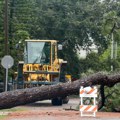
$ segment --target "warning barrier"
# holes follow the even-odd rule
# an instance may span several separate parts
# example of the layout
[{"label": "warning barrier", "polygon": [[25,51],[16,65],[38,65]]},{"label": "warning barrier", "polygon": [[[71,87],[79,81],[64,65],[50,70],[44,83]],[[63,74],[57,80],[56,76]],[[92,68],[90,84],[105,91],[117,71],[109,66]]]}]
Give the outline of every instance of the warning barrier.
[{"label": "warning barrier", "polygon": [[[80,91],[80,104],[81,102],[80,107],[81,116],[94,116],[95,117],[96,116],[97,108],[96,102],[97,92],[97,88],[95,87],[87,87],[83,88],[83,86],[81,86]],[[83,104],[83,100],[84,96],[86,99],[86,97],[91,98],[93,98],[93,105],[85,105]],[[82,114],[84,113],[89,113],[89,114]],[[90,114],[91,113],[92,111],[92,114]]]},{"label": "warning barrier", "polygon": [[97,106],[89,105],[80,105],[80,109],[81,111],[90,112],[97,112]]}]

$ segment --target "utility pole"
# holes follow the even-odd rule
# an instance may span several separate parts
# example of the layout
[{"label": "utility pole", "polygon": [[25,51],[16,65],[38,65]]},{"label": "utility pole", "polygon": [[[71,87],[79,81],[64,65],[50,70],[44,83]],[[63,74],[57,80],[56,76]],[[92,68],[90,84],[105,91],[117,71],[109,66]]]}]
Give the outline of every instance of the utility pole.
[{"label": "utility pole", "polygon": [[117,59],[117,47],[118,49],[117,40],[115,43],[115,59]]},{"label": "utility pole", "polygon": [[[8,55],[8,0],[5,0],[5,5],[4,10],[5,8],[4,21],[4,27],[5,41],[5,55]],[[4,72],[4,91],[6,87],[6,72]]]},{"label": "utility pole", "polygon": [[8,0],[5,0],[5,14],[4,23],[5,37],[5,54],[8,55]]},{"label": "utility pole", "polygon": [[[111,41],[112,39],[111,44],[111,60],[113,60],[114,56],[114,43],[113,32],[111,35]],[[111,63],[111,71],[113,71],[113,65]]]},{"label": "utility pole", "polygon": [[[112,32],[111,37],[111,60],[116,59],[117,59],[117,41],[114,40],[114,34]],[[114,69],[113,65],[111,63],[111,71],[115,70]]]}]

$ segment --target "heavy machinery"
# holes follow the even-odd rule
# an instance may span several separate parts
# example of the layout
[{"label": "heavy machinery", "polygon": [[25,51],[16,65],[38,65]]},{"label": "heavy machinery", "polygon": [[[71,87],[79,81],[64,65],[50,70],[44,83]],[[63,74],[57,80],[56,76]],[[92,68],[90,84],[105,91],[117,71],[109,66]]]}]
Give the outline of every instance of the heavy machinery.
[{"label": "heavy machinery", "polygon": [[[60,82],[70,82],[71,80],[71,76],[64,73],[64,66],[66,65],[67,61],[62,60],[64,59],[59,59],[57,54],[58,52],[58,48],[59,50],[61,46],[58,47],[57,40],[25,40],[24,57],[24,61],[19,61],[18,68],[18,70],[15,74],[16,78],[14,84],[16,89],[27,88],[43,85],[48,85],[57,84]],[[65,98],[56,98],[52,99],[52,104],[55,105],[62,105],[63,102],[66,103],[68,102],[67,96],[63,97]]]}]

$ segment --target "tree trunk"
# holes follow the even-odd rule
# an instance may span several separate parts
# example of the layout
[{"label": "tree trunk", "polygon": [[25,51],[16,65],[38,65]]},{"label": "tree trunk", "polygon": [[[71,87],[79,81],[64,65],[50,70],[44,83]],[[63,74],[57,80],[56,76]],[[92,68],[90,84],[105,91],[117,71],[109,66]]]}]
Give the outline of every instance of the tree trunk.
[{"label": "tree trunk", "polygon": [[85,78],[75,81],[71,83],[66,83],[54,85],[48,86],[35,87],[33,88],[21,89],[13,91],[4,92],[0,94],[0,109],[9,108],[20,105],[22,105],[38,101],[43,100],[52,99],[52,98],[68,96],[68,95],[77,94],[75,93],[79,94],[79,90],[80,86],[84,86],[84,87],[88,86],[97,85],[101,85],[101,84],[105,86],[111,87],[115,85],[116,83],[120,82],[120,74],[112,75],[108,75],[101,73],[98,73],[94,74]]}]

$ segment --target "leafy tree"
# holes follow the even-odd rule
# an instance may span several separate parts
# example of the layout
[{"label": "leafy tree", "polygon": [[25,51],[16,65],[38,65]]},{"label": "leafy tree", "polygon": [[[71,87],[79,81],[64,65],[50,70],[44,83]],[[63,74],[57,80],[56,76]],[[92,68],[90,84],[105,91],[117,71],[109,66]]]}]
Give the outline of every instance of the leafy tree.
[{"label": "leafy tree", "polygon": [[[97,44],[98,52],[98,56],[95,55],[95,59],[99,59],[99,55],[103,54],[105,50],[109,47],[110,39],[107,39],[107,34],[104,32],[110,29],[107,28],[111,27],[112,24],[105,24],[105,21],[109,19],[112,15],[108,15],[113,12],[117,17],[117,18],[119,22],[120,10],[120,2],[118,1],[105,0],[103,3],[98,0],[63,0],[19,0],[10,0],[9,9],[9,40],[10,54],[15,58],[16,64],[19,59],[15,56],[17,56],[18,52],[16,52],[15,47],[18,42],[29,37],[30,39],[34,38],[35,39],[55,39],[59,40],[59,42],[64,44],[64,52],[60,54],[60,58],[61,57],[67,60],[69,64],[68,67],[69,73],[72,73],[75,77],[75,75],[80,73],[90,68],[98,71],[98,68],[103,69],[109,69],[107,66],[103,68],[99,67],[95,69],[91,64],[90,66],[87,65],[86,64],[84,68],[84,60],[79,60],[79,58],[76,54],[76,50],[77,52],[79,50],[79,46],[81,46],[85,49],[89,49],[89,47],[93,42],[96,46]],[[119,32],[118,30],[115,34],[116,40],[117,38],[119,42]],[[88,54],[89,62],[94,64],[92,65],[94,66],[96,64],[90,61],[93,61],[91,56],[90,59]],[[72,71],[70,68],[71,64],[72,65],[74,69]],[[103,28],[106,28],[107,30],[103,30]],[[4,6],[2,4],[2,6],[0,9]],[[21,48],[23,48],[23,43],[22,46]],[[72,60],[71,57],[71,53],[72,55]],[[87,58],[86,61],[88,60]]]}]

